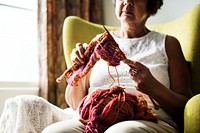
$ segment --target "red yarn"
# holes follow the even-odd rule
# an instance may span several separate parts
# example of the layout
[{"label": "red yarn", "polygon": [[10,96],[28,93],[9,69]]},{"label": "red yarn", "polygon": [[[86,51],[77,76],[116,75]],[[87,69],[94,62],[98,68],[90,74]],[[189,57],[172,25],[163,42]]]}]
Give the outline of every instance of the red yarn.
[{"label": "red yarn", "polygon": [[118,86],[117,86],[104,90],[97,90],[94,92],[88,97],[83,98],[79,106],[80,121],[85,124],[86,124],[85,133],[103,133],[107,128],[116,123],[121,121],[139,119],[148,120],[157,123],[157,118],[156,116],[151,110],[148,106],[146,101],[143,97],[142,95],[138,96],[127,93],[123,90],[125,89]]}]

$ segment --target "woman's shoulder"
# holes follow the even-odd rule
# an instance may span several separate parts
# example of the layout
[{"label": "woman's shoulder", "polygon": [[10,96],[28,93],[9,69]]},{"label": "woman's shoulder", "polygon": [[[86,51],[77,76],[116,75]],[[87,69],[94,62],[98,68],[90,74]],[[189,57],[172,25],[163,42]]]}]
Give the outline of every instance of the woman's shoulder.
[{"label": "woman's shoulder", "polygon": [[171,48],[175,48],[178,47],[176,48],[180,47],[180,44],[177,38],[173,36],[167,35],[166,37],[166,41],[165,42],[167,47]]},{"label": "woman's shoulder", "polygon": [[177,38],[173,36],[169,35],[167,35],[166,38],[166,43],[180,44]]},{"label": "woman's shoulder", "polygon": [[167,35],[166,38],[165,42],[166,46],[166,50],[168,54],[168,56],[173,56],[178,54],[182,54],[182,52],[180,43],[177,38],[173,36]]}]

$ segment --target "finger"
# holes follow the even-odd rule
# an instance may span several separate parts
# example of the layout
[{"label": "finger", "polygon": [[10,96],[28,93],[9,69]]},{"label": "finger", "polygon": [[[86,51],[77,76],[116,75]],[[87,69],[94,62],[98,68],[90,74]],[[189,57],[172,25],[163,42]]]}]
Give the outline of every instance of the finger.
[{"label": "finger", "polygon": [[136,76],[136,74],[137,74],[139,70],[135,68],[130,68],[129,71],[130,74],[134,76]]},{"label": "finger", "polygon": [[79,56],[82,58],[84,58],[85,47],[84,49],[83,44],[79,43],[77,43],[76,46],[77,51],[79,52]]},{"label": "finger", "polygon": [[130,75],[137,77],[135,76],[139,77],[137,76],[141,73],[140,72],[139,70],[134,68],[130,68],[129,71]]},{"label": "finger", "polygon": [[87,43],[83,43],[82,45],[84,48],[85,50],[88,46],[88,44]]},{"label": "finger", "polygon": [[76,56],[75,57],[74,61],[78,63],[84,64],[85,61],[84,58],[81,57],[80,52],[76,50],[75,53]]},{"label": "finger", "polygon": [[72,51],[70,55],[71,60],[74,61],[76,57],[75,53],[76,51],[75,47],[73,50],[72,48]]},{"label": "finger", "polygon": [[134,87],[139,88],[139,86],[140,82],[141,82],[139,78],[136,77],[138,76],[130,76],[130,77],[133,81]]},{"label": "finger", "polygon": [[83,64],[84,62],[84,60],[80,57],[79,52],[75,49],[73,49],[71,54],[70,55],[72,61],[77,64]]},{"label": "finger", "polygon": [[76,46],[75,47],[77,48],[83,45],[81,44],[83,43],[76,43]]},{"label": "finger", "polygon": [[135,68],[139,70],[141,69],[141,71],[144,67],[144,65],[136,61],[130,60],[131,59],[126,59],[124,60],[123,61],[123,62],[132,68]]},{"label": "finger", "polygon": [[130,68],[129,70],[130,76],[131,79],[135,81],[135,83],[141,82],[142,75],[140,70],[134,68]]}]

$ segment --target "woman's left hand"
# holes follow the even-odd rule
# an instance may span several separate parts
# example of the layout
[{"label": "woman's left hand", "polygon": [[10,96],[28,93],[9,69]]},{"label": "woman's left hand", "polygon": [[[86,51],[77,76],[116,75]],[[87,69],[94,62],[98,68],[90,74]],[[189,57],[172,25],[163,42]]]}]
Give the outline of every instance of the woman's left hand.
[{"label": "woman's left hand", "polygon": [[129,72],[131,77],[131,79],[135,81],[135,86],[137,90],[147,94],[150,95],[153,93],[154,93],[154,89],[156,86],[156,85],[158,82],[153,76],[148,68],[142,64],[136,61],[128,60],[130,59],[126,59],[122,61],[129,66],[130,66]]}]

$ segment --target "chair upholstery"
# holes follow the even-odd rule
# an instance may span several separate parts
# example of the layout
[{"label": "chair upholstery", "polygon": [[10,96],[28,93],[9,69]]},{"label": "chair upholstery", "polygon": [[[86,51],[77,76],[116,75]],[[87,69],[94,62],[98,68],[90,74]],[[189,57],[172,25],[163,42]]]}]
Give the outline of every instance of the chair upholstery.
[{"label": "chair upholstery", "polygon": [[[184,115],[184,133],[200,133],[200,95],[200,81],[200,4],[198,4],[181,17],[173,21],[161,24],[154,25],[148,26],[149,29],[164,33],[170,35],[174,36],[180,41],[183,52],[185,57],[187,61],[191,62],[191,71],[192,87],[192,91],[195,96],[190,99],[186,105]],[[80,42],[81,43],[89,43],[91,39],[95,37],[98,34],[104,32],[102,25],[97,24],[89,22],[78,17],[70,16],[65,19],[63,27],[63,44],[64,54],[66,62],[67,67],[71,66],[72,63],[70,58],[70,54],[76,43]],[[108,30],[113,30],[119,28],[117,27],[106,26]]]}]

